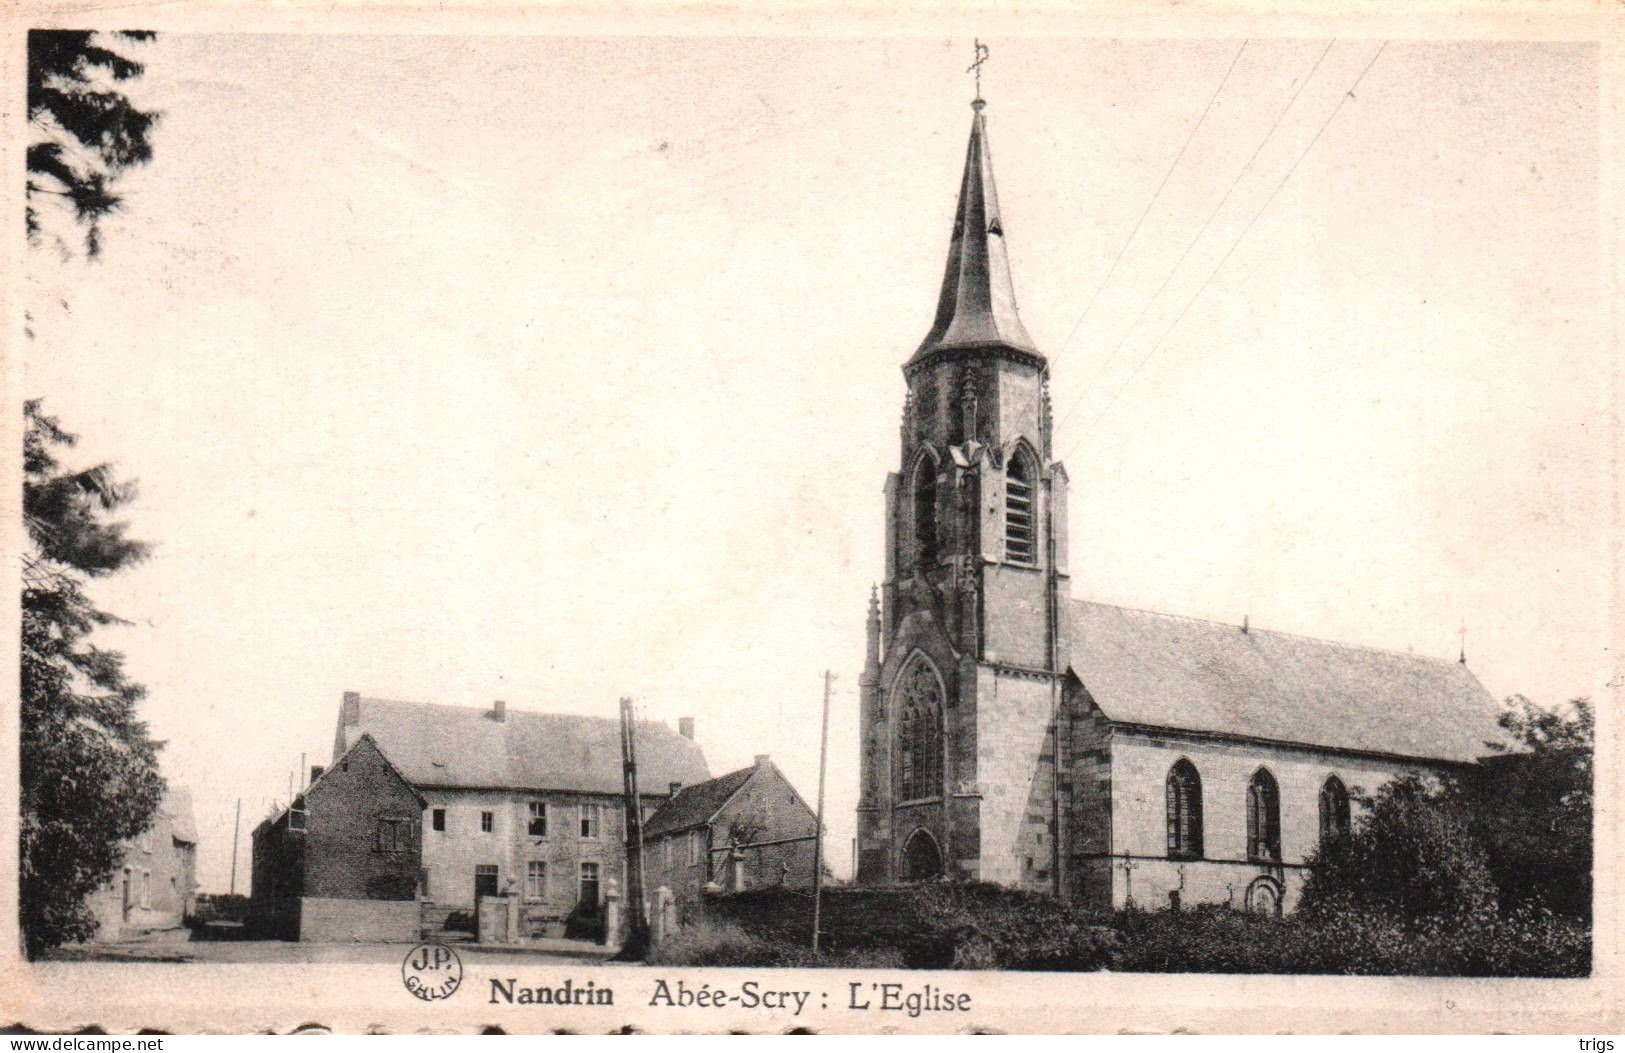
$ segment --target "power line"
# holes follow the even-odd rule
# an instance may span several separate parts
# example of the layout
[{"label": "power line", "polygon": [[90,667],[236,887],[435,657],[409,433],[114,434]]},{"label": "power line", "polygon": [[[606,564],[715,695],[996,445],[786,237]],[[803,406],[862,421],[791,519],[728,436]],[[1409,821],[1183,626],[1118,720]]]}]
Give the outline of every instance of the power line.
[{"label": "power line", "polygon": [[[1104,289],[1111,279],[1149,214],[1156,204],[1168,182],[1213,108],[1250,40],[1244,38],[1221,80],[1178,152],[1168,167],[1161,181],[1112,261],[1105,275],[1098,284],[1084,309],[1051,360],[1052,364],[1060,358],[1070,346]],[[1015,419],[1019,421],[1025,418],[1042,389],[1040,384],[1028,399]]]},{"label": "power line", "polygon": [[1228,260],[1294,173],[1300,164],[1335,118],[1386,48],[1386,40],[1379,47],[1346,92],[1341,95],[1337,104],[1265,200],[1233,242],[1228,250],[1186,303],[1157,341],[1143,357],[1106,405],[1068,450],[1068,454],[1074,452],[1121,396],[1123,392],[1182,320],[1184,316]]},{"label": "power line", "polygon": [[1077,321],[1056,353],[1057,359],[1066,350],[1088,316],[1103,290],[1114,274],[1120,262],[1168,183],[1172,175],[1211,111],[1233,72],[1243,52],[1250,41],[1245,39],[1238,49],[1224,75],[1188,136],[1168,168],[1152,197],[1148,202]]},{"label": "power line", "polygon": [[1266,133],[1199,230],[1186,246],[1161,283],[1153,293],[1112,351],[1093,374],[1056,427],[1056,431],[1067,422],[1091,389],[1094,381],[1100,378],[1126,345],[1130,337],[1147,315],[1191,252],[1204,235],[1281,124],[1336,42],[1335,37],[1321,53],[1307,75],[1301,81]]}]

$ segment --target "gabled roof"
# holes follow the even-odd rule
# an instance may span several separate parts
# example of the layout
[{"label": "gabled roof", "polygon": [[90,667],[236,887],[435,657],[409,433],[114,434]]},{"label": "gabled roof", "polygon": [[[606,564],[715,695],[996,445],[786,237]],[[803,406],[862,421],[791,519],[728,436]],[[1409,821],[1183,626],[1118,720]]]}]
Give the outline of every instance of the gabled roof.
[{"label": "gabled roof", "polygon": [[753,766],[690,786],[685,786],[661,805],[644,824],[644,838],[654,838],[684,831],[709,823],[728,801],[745,785],[758,769]]},{"label": "gabled roof", "polygon": [[[369,734],[409,782],[417,787],[521,789],[620,794],[624,791],[619,723],[617,719],[533,712],[507,708],[505,720],[498,721],[489,709],[365,698],[359,700],[359,723],[341,728],[345,742],[352,744],[361,733]],[[660,723],[639,721],[635,733],[641,792],[663,793],[670,782],[699,782],[710,774],[698,745]]]},{"label": "gabled roof", "polygon": [[1071,604],[1071,669],[1106,717],[1117,722],[1427,760],[1470,762],[1490,751],[1485,743],[1506,741],[1496,722],[1496,703],[1462,662],[1352,646],[1294,635],[1073,600]]},{"label": "gabled roof", "polygon": [[1008,347],[1038,357],[1036,346],[1019,320],[987,140],[982,99],[972,104],[975,111],[944,278],[934,323],[910,362],[916,361],[937,350],[978,347]]}]

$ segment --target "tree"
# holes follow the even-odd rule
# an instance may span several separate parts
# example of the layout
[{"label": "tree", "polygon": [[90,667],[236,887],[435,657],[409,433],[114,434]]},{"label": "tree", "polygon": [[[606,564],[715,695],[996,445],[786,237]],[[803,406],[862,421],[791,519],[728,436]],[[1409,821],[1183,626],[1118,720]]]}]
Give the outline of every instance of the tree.
[{"label": "tree", "polygon": [[1413,772],[1386,782],[1373,796],[1360,799],[1368,806],[1349,834],[1329,839],[1317,847],[1307,859],[1310,871],[1298,908],[1311,919],[1347,911],[1376,913],[1406,923],[1434,919],[1461,919],[1494,911],[1496,890],[1483,851],[1448,787],[1435,786]]},{"label": "tree", "polygon": [[1538,706],[1520,694],[1506,699],[1499,720],[1514,744],[1485,759],[1480,777],[1460,784],[1460,805],[1470,813],[1475,833],[1485,846],[1504,910],[1537,900],[1557,912],[1589,918],[1591,906],[1594,712],[1589,699],[1579,698],[1556,710]]},{"label": "tree", "polygon": [[30,957],[63,942],[90,937],[95,927],[85,899],[117,872],[125,842],[150,826],[165,788],[156,766],[159,747],[135,713],[145,690],[125,674],[122,654],[98,647],[89,639],[96,628],[122,621],[96,606],[84,590],[88,579],[108,576],[145,558],[150,546],[127,536],[126,525],[109,517],[135,497],[133,484],[116,480],[110,464],[68,471],[56,454],[77,441],[33,400],[25,404],[23,512],[32,550],[23,557],[21,668],[20,900],[23,941]]},{"label": "tree", "polygon": [[[38,244],[43,234],[39,199],[48,195],[63,198],[84,230],[86,254],[95,258],[101,249],[100,221],[119,208],[122,198],[112,190],[112,184],[126,168],[148,162],[152,155],[149,136],[159,114],[139,109],[114,86],[142,75],[145,66],[104,46],[104,33],[38,29],[29,31],[27,107],[30,135],[26,156],[25,225],[30,243]],[[123,31],[110,36],[129,41],[149,40],[155,35],[148,31]]]}]

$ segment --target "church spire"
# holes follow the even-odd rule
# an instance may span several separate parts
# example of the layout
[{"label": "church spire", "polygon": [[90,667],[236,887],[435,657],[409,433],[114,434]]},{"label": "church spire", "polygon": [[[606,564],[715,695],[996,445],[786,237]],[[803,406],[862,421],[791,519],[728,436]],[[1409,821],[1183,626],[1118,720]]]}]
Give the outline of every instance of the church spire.
[{"label": "church spire", "polygon": [[975,110],[944,280],[933,325],[911,361],[916,361],[938,350],[980,347],[1006,347],[1037,356],[1037,349],[1018,317],[988,145],[983,110],[987,104],[978,96],[971,106]]}]

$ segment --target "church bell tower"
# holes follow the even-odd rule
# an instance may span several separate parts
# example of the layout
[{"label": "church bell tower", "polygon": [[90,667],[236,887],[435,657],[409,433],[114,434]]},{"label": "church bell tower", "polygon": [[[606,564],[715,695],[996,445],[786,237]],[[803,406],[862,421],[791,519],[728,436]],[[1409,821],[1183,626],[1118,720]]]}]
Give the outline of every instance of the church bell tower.
[{"label": "church bell tower", "polygon": [[988,142],[984,100],[976,99],[945,273],[934,320],[916,352],[901,366],[907,389],[902,408],[898,466],[885,483],[887,545],[884,584],[870,602],[866,664],[862,677],[858,879],[866,884],[944,876],[1059,888],[1055,783],[1041,771],[1046,750],[1053,763],[1054,729],[1066,659],[1066,475],[1052,457],[1047,363],[1019,319]]}]

